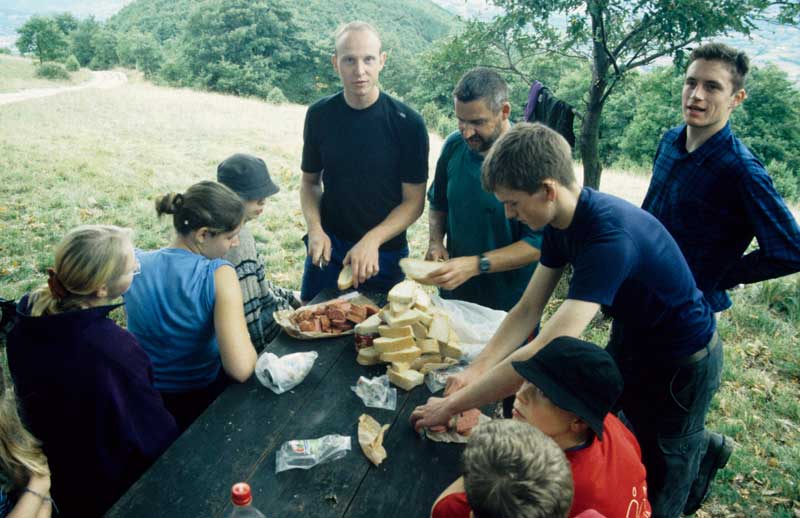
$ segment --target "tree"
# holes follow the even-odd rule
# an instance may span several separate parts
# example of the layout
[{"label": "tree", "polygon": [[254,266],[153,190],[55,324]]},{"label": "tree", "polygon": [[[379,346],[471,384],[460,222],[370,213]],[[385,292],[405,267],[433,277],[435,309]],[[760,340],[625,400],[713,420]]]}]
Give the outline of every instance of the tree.
[{"label": "tree", "polygon": [[756,20],[769,17],[771,6],[783,6],[778,22],[794,21],[799,15],[795,2],[761,0],[491,0],[506,13],[482,25],[482,38],[504,50],[505,62],[496,65],[524,76],[520,62],[542,56],[562,56],[589,62],[591,66],[591,79],[585,94],[578,148],[583,161],[585,185],[599,187],[602,168],[599,155],[599,139],[603,109],[610,95],[629,73],[662,57],[671,56],[679,64],[683,62],[686,48],[707,38],[732,32],[749,34]]},{"label": "tree", "polygon": [[53,19],[58,26],[60,31],[66,36],[73,32],[78,26],[79,22],[72,14],[68,12],[53,15]]},{"label": "tree", "polygon": [[95,20],[93,16],[80,21],[75,29],[70,34],[72,54],[75,55],[81,66],[88,66],[91,62],[95,52],[92,39],[100,29],[100,24]]},{"label": "tree", "polygon": [[117,48],[117,35],[110,30],[105,28],[101,28],[92,35],[91,44],[94,50],[94,54],[89,65],[93,70],[104,70],[109,69],[118,63]]},{"label": "tree", "polygon": [[19,37],[16,44],[22,54],[32,53],[38,58],[40,62],[56,60],[65,55],[68,47],[66,37],[52,17],[33,16],[18,29]]}]

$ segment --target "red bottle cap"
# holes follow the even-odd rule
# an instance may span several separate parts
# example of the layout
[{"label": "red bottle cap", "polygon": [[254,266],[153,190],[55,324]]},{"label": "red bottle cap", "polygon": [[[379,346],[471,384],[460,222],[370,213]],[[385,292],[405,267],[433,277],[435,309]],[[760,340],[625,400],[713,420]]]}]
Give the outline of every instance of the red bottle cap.
[{"label": "red bottle cap", "polygon": [[248,483],[241,482],[233,485],[231,492],[231,499],[233,504],[237,506],[244,506],[248,505],[252,502],[251,489]]}]

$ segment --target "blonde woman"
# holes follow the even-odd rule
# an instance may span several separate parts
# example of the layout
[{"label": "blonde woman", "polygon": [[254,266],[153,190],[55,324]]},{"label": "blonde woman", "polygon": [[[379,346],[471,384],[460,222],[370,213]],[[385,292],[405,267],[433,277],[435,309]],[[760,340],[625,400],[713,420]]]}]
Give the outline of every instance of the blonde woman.
[{"label": "blonde woman", "polygon": [[130,286],[139,269],[133,250],[130,231],[115,226],[81,226],[69,232],[56,247],[54,267],[48,269],[48,283],[22,299],[18,306],[19,319],[8,337],[8,360],[26,422],[31,432],[41,440],[52,472],[52,494],[59,507],[60,517],[90,518],[101,515],[177,436],[176,424],[154,387],[150,361],[132,334],[118,326],[107,314],[122,304],[113,304]]},{"label": "blonde woman", "polygon": [[20,420],[17,408],[17,403],[12,387],[6,388],[5,377],[0,371],[0,479],[2,483],[0,490],[0,518],[50,518],[53,509],[50,494],[50,473],[46,458],[40,448],[40,444],[25,428]]},{"label": "blonde woman", "polygon": [[167,407],[177,420],[180,429],[184,429],[221,393],[231,380],[244,383],[253,373],[257,356],[248,332],[244,314],[241,288],[234,266],[223,258],[230,249],[238,245],[238,237],[244,218],[244,206],[237,194],[220,183],[205,181],[194,185],[181,194],[170,193],[159,198],[155,204],[158,216],[172,215],[175,236],[169,246],[149,252],[137,250],[136,255],[142,266],[142,273],[125,297],[129,330],[134,334],[153,362],[156,388],[160,391]]}]

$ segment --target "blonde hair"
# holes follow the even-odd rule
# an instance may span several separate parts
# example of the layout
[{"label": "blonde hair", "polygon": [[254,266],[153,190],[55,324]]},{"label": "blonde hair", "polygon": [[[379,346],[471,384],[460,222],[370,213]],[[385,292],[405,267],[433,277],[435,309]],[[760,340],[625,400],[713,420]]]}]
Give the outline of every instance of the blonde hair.
[{"label": "blonde hair", "polygon": [[71,230],[59,243],[56,248],[53,274],[66,292],[66,296],[58,298],[46,283],[31,294],[31,316],[41,316],[79,309],[97,290],[125,273],[127,258],[125,244],[131,243],[132,233],[130,229],[109,225],[84,225]]},{"label": "blonde hair", "polygon": [[41,449],[40,442],[30,434],[23,425],[19,416],[16,399],[13,387],[6,388],[5,373],[0,371],[0,418],[0,471],[3,475],[3,490],[8,493],[16,489],[23,488],[27,484],[31,474],[44,475],[49,474],[47,460]]},{"label": "blonde hair", "polygon": [[342,25],[338,27],[334,35],[334,53],[338,55],[338,45],[341,38],[346,34],[350,32],[354,32],[363,31],[372,33],[379,40],[379,47],[382,47],[382,41],[379,33],[375,26],[368,22],[357,20]]}]

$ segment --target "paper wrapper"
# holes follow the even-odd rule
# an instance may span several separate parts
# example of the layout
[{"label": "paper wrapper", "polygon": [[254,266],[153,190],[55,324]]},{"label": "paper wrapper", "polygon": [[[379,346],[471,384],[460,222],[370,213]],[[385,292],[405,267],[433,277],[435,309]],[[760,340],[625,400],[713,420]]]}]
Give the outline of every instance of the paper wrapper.
[{"label": "paper wrapper", "polygon": [[297,309],[290,309],[275,311],[273,314],[274,321],[290,336],[297,339],[306,340],[310,340],[343,336],[350,335],[354,333],[353,329],[337,333],[307,332],[301,331],[291,318],[298,311],[311,309],[326,305],[335,300],[341,300],[356,304],[377,306],[374,302],[367,297],[357,292],[352,292],[339,298],[317,304],[306,306],[302,306]]},{"label": "paper wrapper", "polygon": [[385,431],[389,428],[388,424],[382,426],[373,418],[367,414],[362,414],[359,419],[358,432],[358,439],[362,450],[366,456],[373,464],[377,466],[387,457],[387,453],[382,444]]},{"label": "paper wrapper", "polygon": [[[433,432],[429,429],[425,429],[425,434],[427,438],[436,442],[455,443],[467,443],[469,439],[469,435],[464,435],[460,434],[455,430],[448,429],[448,431],[442,432]],[[491,421],[491,418],[482,413],[481,413],[478,419],[478,426],[486,422]]]}]

